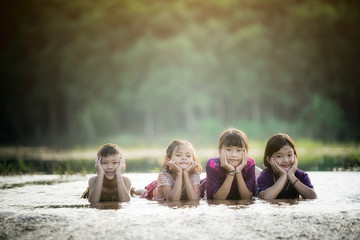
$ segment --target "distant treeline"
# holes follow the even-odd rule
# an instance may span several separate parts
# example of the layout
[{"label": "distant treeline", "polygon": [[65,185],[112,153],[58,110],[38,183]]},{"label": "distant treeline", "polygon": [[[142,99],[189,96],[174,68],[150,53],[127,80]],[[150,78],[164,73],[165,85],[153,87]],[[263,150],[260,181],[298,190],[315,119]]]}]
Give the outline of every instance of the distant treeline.
[{"label": "distant treeline", "polygon": [[66,145],[92,143],[97,139],[116,134],[126,134],[144,136],[150,140],[159,135],[177,132],[188,134],[189,138],[218,136],[224,127],[233,126],[243,129],[251,138],[266,138],[279,131],[288,133],[294,137],[314,138],[329,141],[360,141],[360,1],[308,0],[293,1],[283,0],[187,0],[179,1],[157,0],[68,1],[50,0],[13,0],[3,4],[1,17],[3,26],[0,49],[0,144],[47,145]]}]

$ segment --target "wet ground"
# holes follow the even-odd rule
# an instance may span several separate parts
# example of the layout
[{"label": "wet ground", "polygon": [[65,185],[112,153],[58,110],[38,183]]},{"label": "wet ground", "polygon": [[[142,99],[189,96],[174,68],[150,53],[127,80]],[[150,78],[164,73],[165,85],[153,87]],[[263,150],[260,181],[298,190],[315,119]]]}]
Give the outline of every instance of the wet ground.
[{"label": "wet ground", "polygon": [[[214,201],[206,200],[194,201],[160,202],[146,200],[135,197],[128,203],[103,203],[92,205],[79,197],[87,186],[87,180],[91,175],[84,176],[80,175],[31,175],[0,177],[0,239],[99,239],[103,238],[112,239],[360,239],[360,172],[308,172],[318,196],[317,200],[290,200],[264,201],[257,199],[250,201]],[[157,174],[134,174],[127,174],[135,186],[142,187],[156,178]]]}]

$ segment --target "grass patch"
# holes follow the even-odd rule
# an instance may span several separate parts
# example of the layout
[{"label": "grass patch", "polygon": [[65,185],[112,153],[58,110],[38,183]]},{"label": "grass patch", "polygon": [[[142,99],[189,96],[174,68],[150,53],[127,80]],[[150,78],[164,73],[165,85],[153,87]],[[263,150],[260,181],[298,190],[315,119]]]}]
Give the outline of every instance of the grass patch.
[{"label": "grass patch", "polygon": [[[32,174],[37,173],[52,174],[95,173],[94,164],[97,149],[85,148],[63,149],[54,149],[42,147],[36,147],[32,148],[26,147],[0,147],[0,175],[25,174]],[[356,143],[350,144],[325,144],[322,142],[307,140],[298,140],[296,146],[298,154],[299,164],[299,168],[306,171],[340,171],[344,170],[360,171],[360,148]],[[160,170],[165,153],[165,149],[159,148],[129,148],[124,150],[127,167],[126,172],[157,172]],[[262,163],[263,153],[266,142],[250,142],[249,156],[255,160],[257,166],[263,168]],[[207,148],[197,149],[197,153],[201,162],[204,172],[207,159],[218,156],[216,146]]]}]

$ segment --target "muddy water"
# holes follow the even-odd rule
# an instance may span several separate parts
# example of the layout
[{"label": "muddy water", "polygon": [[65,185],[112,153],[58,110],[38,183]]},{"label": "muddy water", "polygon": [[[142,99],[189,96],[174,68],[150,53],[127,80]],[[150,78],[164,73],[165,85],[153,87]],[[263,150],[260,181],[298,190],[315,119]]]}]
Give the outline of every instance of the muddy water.
[{"label": "muddy water", "polygon": [[[6,177],[0,177],[0,239],[99,239],[103,238],[112,239],[274,239],[278,238],[287,239],[360,239],[360,172],[308,172],[318,195],[318,199],[309,201],[299,200],[286,201],[282,200],[269,202],[256,199],[252,201],[210,201],[205,200],[185,202],[159,202],[142,199],[135,197],[128,203],[103,203],[92,206],[84,199],[78,198],[87,186],[87,179],[92,176],[74,175],[70,176],[48,175],[41,175]],[[144,186],[155,178],[157,174],[127,174],[135,186]]]}]

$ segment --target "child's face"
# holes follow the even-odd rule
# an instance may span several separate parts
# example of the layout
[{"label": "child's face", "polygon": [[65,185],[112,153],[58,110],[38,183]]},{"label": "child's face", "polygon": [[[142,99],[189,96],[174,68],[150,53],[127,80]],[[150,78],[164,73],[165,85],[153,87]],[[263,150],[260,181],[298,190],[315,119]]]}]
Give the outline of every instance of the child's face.
[{"label": "child's face", "polygon": [[285,170],[286,172],[290,169],[293,164],[295,160],[295,156],[294,151],[292,147],[288,145],[283,146],[280,150],[276,152],[271,156],[279,166]]},{"label": "child's face", "polygon": [[226,155],[226,158],[228,162],[231,166],[236,167],[240,165],[242,161],[243,153],[245,149],[237,146],[222,146],[220,150],[220,151],[224,150]]},{"label": "child's face", "polygon": [[104,175],[107,179],[111,180],[115,178],[116,174],[116,171],[120,164],[120,159],[123,157],[119,154],[115,155],[110,155],[106,157],[101,157],[101,165],[104,171]]},{"label": "child's face", "polygon": [[174,160],[177,165],[181,167],[180,168],[184,169],[188,168],[193,160],[193,156],[190,147],[186,145],[182,145],[175,147],[171,157],[171,160]]}]

